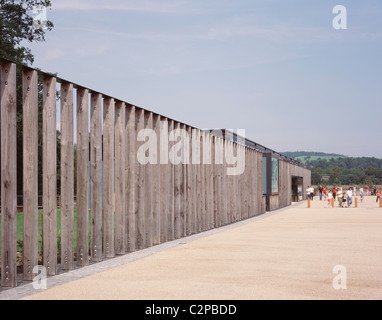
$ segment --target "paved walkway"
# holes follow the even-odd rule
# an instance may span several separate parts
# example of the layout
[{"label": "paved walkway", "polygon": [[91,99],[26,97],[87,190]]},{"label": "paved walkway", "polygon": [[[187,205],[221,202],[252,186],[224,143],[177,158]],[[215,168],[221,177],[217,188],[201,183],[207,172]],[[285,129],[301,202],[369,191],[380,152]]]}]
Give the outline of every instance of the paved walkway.
[{"label": "paved walkway", "polygon": [[[192,300],[197,299],[243,299],[247,300],[264,299],[382,299],[382,209],[378,208],[374,197],[367,197],[359,208],[326,208],[325,201],[313,200],[311,209],[307,209],[306,202],[234,225],[172,242],[63,274],[49,279],[47,290],[38,292],[30,284],[14,289],[0,291],[0,299],[119,299],[140,300],[153,299],[157,300],[178,299]],[[346,289],[338,289],[337,285],[346,286]]]}]

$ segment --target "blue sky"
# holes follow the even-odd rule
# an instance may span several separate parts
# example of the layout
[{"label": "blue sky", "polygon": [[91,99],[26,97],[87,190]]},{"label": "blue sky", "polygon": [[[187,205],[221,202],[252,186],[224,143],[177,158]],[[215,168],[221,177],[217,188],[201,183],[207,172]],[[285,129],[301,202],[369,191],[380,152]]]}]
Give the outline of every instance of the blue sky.
[{"label": "blue sky", "polygon": [[[46,37],[46,42],[28,45],[36,57],[34,66],[49,72],[58,72],[59,76],[147,109],[200,128],[216,128],[245,129],[247,137],[277,151],[313,151],[332,152],[353,156],[373,156],[382,158],[382,4],[380,0],[163,0],[126,0],[92,1],[52,0],[52,7],[47,16],[56,26]],[[332,11],[337,4],[347,8],[347,30],[335,30],[331,24],[336,15]]]}]

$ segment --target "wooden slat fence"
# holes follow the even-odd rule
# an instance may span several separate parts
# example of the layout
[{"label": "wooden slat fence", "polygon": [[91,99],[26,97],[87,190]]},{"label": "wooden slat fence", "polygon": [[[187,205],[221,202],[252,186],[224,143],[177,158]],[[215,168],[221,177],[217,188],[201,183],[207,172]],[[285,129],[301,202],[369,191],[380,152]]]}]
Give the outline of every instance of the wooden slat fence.
[{"label": "wooden slat fence", "polygon": [[[264,213],[261,172],[262,153],[201,130],[42,72],[22,67],[23,123],[24,194],[23,201],[23,280],[32,281],[35,276],[33,269],[39,263],[38,240],[42,239],[42,263],[50,276],[57,274],[60,268],[66,270],[87,266],[90,262],[96,262],[225,225]],[[16,185],[17,181],[16,126],[16,103],[17,97],[16,64],[3,60],[1,69],[1,287],[13,287],[17,286],[17,222]],[[38,107],[42,107],[42,162],[43,210],[39,214],[37,204],[38,142]],[[245,158],[238,157],[238,161],[245,161],[245,171],[239,175],[228,175],[227,170],[235,165],[230,161],[238,154],[244,154]],[[57,160],[57,113],[60,121],[60,156]],[[42,101],[38,100],[38,75],[42,75]],[[57,206],[58,187],[58,168],[60,171],[60,187],[61,205]],[[74,164],[74,146],[77,150],[76,171]],[[40,235],[38,215],[43,215]],[[60,100],[55,99],[57,88],[60,94]]]}]

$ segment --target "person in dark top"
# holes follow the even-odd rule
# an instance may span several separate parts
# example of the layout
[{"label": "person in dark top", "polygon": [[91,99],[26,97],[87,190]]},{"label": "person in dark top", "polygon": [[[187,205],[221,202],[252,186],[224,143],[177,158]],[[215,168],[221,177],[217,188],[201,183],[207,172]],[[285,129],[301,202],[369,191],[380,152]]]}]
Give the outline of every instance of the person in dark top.
[{"label": "person in dark top", "polygon": [[334,186],[333,188],[333,198],[336,199],[336,196],[337,190]]}]

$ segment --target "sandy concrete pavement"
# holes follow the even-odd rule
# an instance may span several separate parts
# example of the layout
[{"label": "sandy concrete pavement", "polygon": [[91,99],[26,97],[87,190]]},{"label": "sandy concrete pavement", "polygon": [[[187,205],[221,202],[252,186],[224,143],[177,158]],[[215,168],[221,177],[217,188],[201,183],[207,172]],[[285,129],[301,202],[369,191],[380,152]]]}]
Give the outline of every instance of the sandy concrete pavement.
[{"label": "sandy concrete pavement", "polygon": [[[25,299],[94,299],[165,300],[169,299],[202,300],[242,299],[246,300],[267,299],[382,299],[382,209],[378,208],[374,197],[367,197],[357,208],[326,208],[326,201],[313,200],[309,210],[305,202],[264,219],[247,224],[193,241],[149,256],[112,269],[85,277],[30,296]],[[337,289],[333,284],[346,285],[346,289]]]}]

